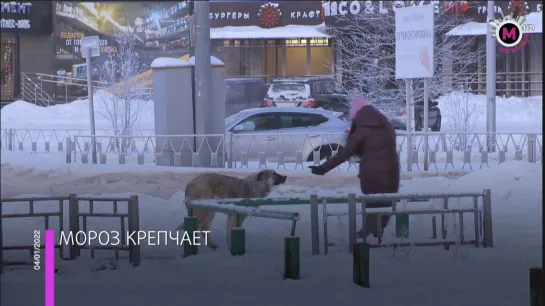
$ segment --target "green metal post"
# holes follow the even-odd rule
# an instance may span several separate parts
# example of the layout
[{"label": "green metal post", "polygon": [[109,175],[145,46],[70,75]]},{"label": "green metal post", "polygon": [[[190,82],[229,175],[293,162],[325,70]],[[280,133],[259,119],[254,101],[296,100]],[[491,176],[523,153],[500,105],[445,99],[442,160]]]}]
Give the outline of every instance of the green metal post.
[{"label": "green metal post", "polygon": [[356,243],[353,248],[353,282],[359,286],[366,288],[370,288],[369,269],[370,253],[369,249],[369,245],[366,243]]},{"label": "green metal post", "polygon": [[543,268],[531,268],[530,271],[530,306],[544,306],[543,295],[543,279],[544,277]]},{"label": "green metal post", "polygon": [[233,256],[244,255],[245,253],[245,229],[243,228],[237,227],[231,229],[231,253]]},{"label": "green metal post", "polygon": [[403,215],[396,215],[396,237],[399,238],[403,237],[404,238],[409,238],[409,216],[410,215],[407,214]]},{"label": "green metal post", "polygon": [[300,238],[295,236],[284,237],[284,279],[293,279],[295,280],[300,279]]},{"label": "green metal post", "polygon": [[[184,225],[184,231],[185,231],[184,235],[187,233],[191,238],[194,237],[195,233],[198,229],[198,226],[197,217],[185,217],[183,227]],[[192,243],[185,243],[184,246],[184,255],[183,257],[185,258],[192,255],[196,255],[198,250],[198,249],[197,245],[193,245]]]}]

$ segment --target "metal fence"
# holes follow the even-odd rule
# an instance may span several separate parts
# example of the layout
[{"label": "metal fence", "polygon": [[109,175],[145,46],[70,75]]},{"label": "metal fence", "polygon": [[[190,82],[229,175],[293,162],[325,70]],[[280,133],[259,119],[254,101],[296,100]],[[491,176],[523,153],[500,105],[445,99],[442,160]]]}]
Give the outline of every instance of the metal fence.
[{"label": "metal fence", "polygon": [[[38,105],[45,106],[62,103],[68,103],[81,98],[87,98],[87,79],[37,73],[21,73],[21,91],[22,99],[26,101],[33,102]],[[131,93],[135,99],[142,100],[151,100],[153,96],[153,88],[150,86],[134,86]],[[116,94],[116,86],[121,86],[118,84],[112,84],[105,82],[93,80],[92,82],[93,94],[102,89],[111,93]]]},{"label": "metal fence", "polygon": [[[153,131],[136,130],[130,135],[124,135],[112,130],[97,131],[97,135],[93,137],[81,130],[49,130],[3,129],[0,134],[1,150],[28,152],[32,154],[43,153],[64,152],[66,163],[90,163],[92,148],[95,144],[98,152],[97,161],[101,164],[147,164],[200,167],[257,168],[297,169],[312,164],[318,164],[337,153],[339,147],[344,144],[346,134],[342,133],[308,134],[304,133],[280,134],[237,134],[233,133],[208,135],[153,135]],[[543,160],[542,133],[500,133],[408,132],[399,131],[397,137],[397,145],[402,171],[423,170],[433,170],[437,171],[452,169],[462,170],[486,167],[500,164],[508,160],[523,160],[534,163]],[[358,158],[354,157],[338,168],[344,170],[358,169]],[[51,142],[58,147],[52,150]]]},{"label": "metal fence", "polygon": [[[365,223],[368,216],[375,217],[379,220],[382,215],[395,216],[428,215],[432,216],[439,215],[441,219],[441,238],[434,237],[430,240],[405,242],[403,238],[394,244],[387,244],[382,242],[382,224],[377,221],[378,243],[369,246],[376,247],[429,246],[444,245],[447,250],[450,245],[472,244],[476,247],[493,247],[491,192],[488,188],[481,192],[465,193],[440,193],[408,194],[402,193],[364,195],[357,197],[353,193],[347,197],[320,197],[311,194],[310,199],[292,198],[244,199],[221,199],[192,201],[192,205],[215,209],[221,205],[230,207],[223,210],[245,215],[251,215],[255,212],[266,211],[292,215],[296,213],[292,211],[276,211],[261,209],[260,206],[284,206],[289,209],[295,205],[308,205],[310,212],[310,227],[312,251],[313,255],[320,254],[320,223],[323,227],[324,254],[328,253],[328,216],[338,216],[345,215],[349,216],[348,229],[348,250],[352,253],[352,248],[356,241],[356,218],[359,213],[362,217],[362,227],[366,228]],[[447,214],[457,214],[459,219],[458,239],[449,239],[449,234],[445,219]],[[434,200],[441,200],[441,206],[423,209],[408,209],[399,207],[398,203],[405,202],[430,202]],[[464,216],[467,212],[473,216],[473,239],[467,239],[468,236],[464,233]],[[449,204],[450,199],[472,198],[472,204],[470,208],[457,207],[453,204]],[[392,207],[385,209],[367,208],[367,204],[375,201],[389,202]],[[348,211],[332,213],[327,210],[329,205],[341,206],[341,204],[348,205]],[[319,204],[322,204],[323,220],[319,222]],[[361,210],[357,211],[357,203],[361,203]],[[365,230],[362,236],[367,237]]]},{"label": "metal fence", "polygon": [[[64,204],[69,202],[69,197],[34,197],[30,198],[12,198],[0,200],[0,273],[3,273],[3,265],[34,265],[35,260],[33,260],[35,253],[45,248],[41,242],[35,243],[32,239],[28,239],[28,243],[17,245],[4,245],[3,242],[4,233],[3,228],[3,219],[26,218],[33,218],[40,217],[44,218],[44,230],[51,229],[50,218],[58,218],[57,228],[59,229],[59,243],[55,243],[55,248],[59,250],[59,256],[63,259],[64,255],[63,249],[60,243],[60,234],[64,229],[64,212],[63,214]],[[29,250],[29,260],[4,261],[3,252],[12,250]],[[15,213],[7,214],[2,210],[5,203],[18,203],[18,205],[23,205],[23,203],[28,203],[28,212],[24,213]],[[36,212],[36,206],[40,206],[46,202],[52,201],[57,201],[56,210],[47,212]],[[33,234],[41,241],[41,233],[46,233],[39,230],[35,227],[32,229],[28,229],[29,233],[29,237],[32,237],[32,231],[37,232]]]},{"label": "metal fence", "polygon": [[[6,129],[0,129],[0,149],[8,151],[15,151],[30,152],[31,154],[44,153],[63,152],[66,139],[90,134],[89,129],[14,129],[8,128]],[[96,137],[117,137],[126,134],[124,131],[111,129],[97,129],[95,132]],[[131,136],[154,136],[154,129],[147,130],[143,129],[131,131]]]},{"label": "metal fence", "polygon": [[[327,254],[329,245],[328,238],[328,217],[348,216],[348,240],[349,250],[352,251],[352,247],[356,242],[356,224],[357,214],[362,216],[362,238],[367,243],[366,221],[368,217],[375,217],[377,221],[377,244],[368,243],[372,247],[429,246],[444,245],[447,250],[450,245],[472,244],[476,247],[493,247],[491,200],[490,190],[486,189],[482,192],[468,193],[451,193],[406,194],[396,195],[392,194],[368,195],[357,197],[354,193],[348,197],[348,212],[328,212],[328,204],[340,204],[335,201],[324,199],[322,203],[323,209],[323,235],[324,253]],[[410,215],[432,215],[431,221],[432,239],[425,241],[409,241],[409,219]],[[383,243],[382,216],[396,216],[396,237],[403,238],[394,243]],[[457,237],[449,237],[445,216],[447,214],[457,214],[459,219]],[[473,223],[473,239],[469,239],[464,230],[464,214],[471,214]],[[471,198],[473,203],[471,208],[452,207],[449,200]],[[374,201],[391,202],[391,208],[368,208],[367,204]],[[409,209],[415,202],[429,204],[427,209]],[[438,238],[436,232],[437,228],[435,215],[440,215],[441,238]],[[428,207],[435,200],[441,200],[441,207]],[[317,211],[318,197],[314,196],[310,201]],[[402,216],[407,218],[403,223],[404,227],[400,231],[398,227]],[[316,240],[318,236],[316,226],[313,239]],[[361,210],[357,210],[357,203],[361,203]],[[316,225],[318,220],[313,220]]]},{"label": "metal fence", "polygon": [[[55,243],[55,248],[59,250],[60,258],[73,260],[80,256],[82,248],[90,250],[91,258],[95,257],[95,250],[113,250],[116,261],[119,257],[119,251],[128,251],[130,261],[134,267],[140,265],[140,244],[128,243],[125,233],[139,232],[139,211],[138,196],[133,196],[126,198],[84,197],[79,197],[74,194],[64,197],[37,197],[0,199],[0,273],[3,273],[3,265],[36,265],[35,261],[4,261],[4,251],[15,250],[29,250],[31,259],[38,249],[44,248],[38,235],[38,241],[33,244],[4,245],[5,234],[14,233],[14,230],[4,230],[3,219],[44,217],[45,230],[51,229],[49,218],[58,217],[58,243]],[[79,235],[88,234],[90,230],[87,224],[89,218],[119,218],[120,222],[120,243],[107,245],[93,245],[81,243],[77,243]],[[30,206],[27,213],[6,213],[2,207],[7,203],[26,203]],[[96,205],[105,205],[109,203],[112,205],[112,212],[108,213],[95,211]],[[38,205],[40,209],[47,208],[47,204],[53,201],[58,202],[54,211],[44,212],[36,212]],[[127,213],[120,212],[120,203],[127,203]],[[61,234],[65,233],[65,237],[72,237],[71,243],[64,243]],[[68,258],[64,256],[65,252],[64,248],[68,248]],[[65,223],[68,225],[68,232],[64,233]],[[32,228],[28,228],[29,237],[31,232]],[[88,203],[86,208],[82,203]]]}]

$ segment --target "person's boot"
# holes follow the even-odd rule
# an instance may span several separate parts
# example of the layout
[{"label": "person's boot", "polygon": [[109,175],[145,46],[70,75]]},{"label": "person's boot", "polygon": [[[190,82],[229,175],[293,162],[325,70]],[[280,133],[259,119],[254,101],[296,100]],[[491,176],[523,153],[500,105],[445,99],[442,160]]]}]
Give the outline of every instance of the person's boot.
[{"label": "person's boot", "polygon": [[[366,222],[367,220],[367,231],[368,235],[372,235],[374,238],[378,238],[376,217],[372,217],[368,216]],[[388,224],[391,217],[392,216],[381,216],[382,230],[384,233],[384,230]],[[359,229],[361,230],[357,232],[357,238],[361,239],[362,237],[363,239],[363,229]]]},{"label": "person's boot", "polygon": [[[357,237],[358,239],[362,239],[363,237],[363,228],[361,229],[357,232]],[[368,231],[367,233],[368,235],[372,234],[373,236],[373,237],[377,238],[378,235],[377,235],[376,231]]]}]

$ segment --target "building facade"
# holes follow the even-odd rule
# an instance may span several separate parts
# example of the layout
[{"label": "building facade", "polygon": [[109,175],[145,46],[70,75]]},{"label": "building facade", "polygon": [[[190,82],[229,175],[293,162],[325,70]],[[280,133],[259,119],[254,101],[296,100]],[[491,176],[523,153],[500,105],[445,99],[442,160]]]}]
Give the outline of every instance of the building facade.
[{"label": "building facade", "polygon": [[269,81],[279,76],[331,75],[333,70],[334,54],[330,37],[326,32],[325,19],[320,1],[298,1],[266,2],[258,1],[240,2],[221,1],[210,4],[211,36],[213,46],[212,55],[221,59],[226,63],[226,76],[245,76],[260,77]]},{"label": "building facade", "polygon": [[[444,86],[454,88],[461,86],[470,87],[473,92],[482,94],[486,93],[485,64],[485,39],[488,34],[487,19],[487,1],[322,1],[327,28],[334,29],[335,36],[333,40],[340,39],[339,35],[353,35],[350,30],[343,31],[343,27],[350,28],[346,26],[347,21],[357,19],[367,22],[381,16],[392,19],[395,9],[407,6],[434,4],[436,11],[436,24],[450,24],[452,28],[442,33],[436,33],[436,39],[448,39],[454,37],[459,41],[467,41],[472,43],[463,43],[469,48],[461,52],[477,52],[478,58],[473,65],[462,66],[453,63],[452,58],[444,57],[434,63],[442,70]],[[497,91],[499,95],[512,96],[520,96],[541,95],[542,89],[542,47],[543,43],[542,34],[542,2],[532,1],[510,0],[512,1],[495,1],[495,19],[502,19],[502,14],[507,15],[517,8],[521,15],[526,16],[526,24],[532,24],[537,27],[532,33],[528,33],[522,43],[524,46],[515,52],[506,49],[497,44],[496,72],[497,78]],[[338,68],[343,62],[341,51],[335,55]],[[344,82],[347,77],[337,73],[336,78]],[[464,57],[462,53],[453,56]]]},{"label": "building facade", "polygon": [[[28,2],[2,2],[2,34],[2,100],[19,97],[28,85],[21,80],[34,75],[33,82],[38,82],[52,97],[69,95],[66,81],[86,79],[85,61],[79,48],[80,38],[97,35],[100,39],[101,55],[93,61],[92,79],[99,80],[99,67],[108,59],[108,55],[118,52],[112,36],[119,30],[129,30],[137,39],[136,50],[144,67],[149,67],[153,59],[160,57],[188,58],[190,53],[190,34],[192,5],[191,1],[79,2],[75,1],[32,1]],[[339,26],[337,16],[360,15],[364,17],[371,13],[393,14],[396,8],[408,5],[433,4],[445,15],[460,21],[460,27],[467,23],[480,24],[480,32],[468,31],[455,27],[451,34],[474,38],[482,46],[486,34],[486,1],[253,1],[212,0],[210,4],[212,55],[222,60],[226,66],[226,77],[256,77],[270,81],[276,77],[308,75],[333,75],[341,82],[343,77],[336,68],[343,66],[342,52],[335,47]],[[522,51],[512,54],[497,52],[498,89],[508,95],[533,95],[541,92],[542,70],[542,37],[540,25],[538,33],[531,33]],[[470,83],[474,90],[484,93],[484,53],[469,73],[480,73],[478,80]],[[542,3],[527,1],[522,1],[529,17],[535,16],[541,25]],[[152,81],[151,69],[136,76],[138,84],[150,85]],[[512,1],[496,1],[498,18],[501,12],[509,12]],[[40,73],[64,82],[52,82],[51,78],[45,82]],[[455,67],[450,68],[446,60],[444,66],[459,75]],[[460,80],[444,80],[453,84]]]},{"label": "building facade", "polygon": [[[190,51],[190,31],[192,3],[188,1],[83,2],[71,1],[53,1],[53,25],[47,37],[47,47],[43,41],[45,37],[33,37],[34,46],[31,50],[47,50],[48,54],[40,57],[22,54],[29,66],[22,65],[18,71],[35,76],[37,72],[54,76],[45,80],[45,76],[36,77],[31,81],[48,84],[43,86],[53,99],[71,101],[75,97],[87,94],[85,86],[65,85],[72,82],[86,83],[86,66],[79,47],[80,38],[90,36],[99,36],[102,55],[93,59],[92,79],[97,82],[100,78],[100,67],[108,58],[109,54],[115,54],[117,50],[113,36],[117,31],[128,30],[137,38],[136,51],[145,71],[135,78],[136,82],[144,86],[152,84],[150,65],[155,58],[162,57],[188,58]],[[224,61],[226,66],[226,77],[259,77],[269,81],[280,76],[313,75],[331,75],[334,54],[329,37],[325,30],[324,18],[320,1],[285,1],[277,2],[255,1],[211,1],[209,18],[211,25],[212,55]],[[34,63],[47,63],[48,67],[34,69]],[[43,61],[44,57],[52,60]]]},{"label": "building facade", "polygon": [[[496,53],[497,85],[498,95],[513,96],[523,96],[542,95],[542,84],[543,64],[542,60],[543,52],[542,15],[543,3],[538,1],[530,1],[513,0],[509,1],[495,1],[495,18],[500,21],[503,15],[510,15],[516,8],[520,16],[524,16],[526,24],[535,26],[534,30],[526,34],[518,48],[505,49],[499,45]],[[468,6],[464,10],[458,9],[459,14],[469,17],[471,21],[452,30],[449,34],[456,36],[478,37],[477,43],[481,46],[485,46],[488,33],[487,22],[487,1],[470,1]],[[486,89],[485,69],[486,65],[486,58],[483,48],[478,48],[483,51],[479,55],[479,63],[476,69],[479,74],[479,78],[473,85],[473,89],[480,93],[485,93]]]},{"label": "building facade", "polygon": [[22,83],[21,80],[25,71],[49,74],[54,73],[54,67],[51,60],[45,59],[53,59],[53,53],[54,47],[52,34],[53,24],[53,20],[52,5],[51,1],[39,1],[7,2],[0,3],[1,17],[2,21],[1,28],[1,36],[0,46],[1,54],[0,63],[1,75],[0,79],[1,83],[1,100],[12,100],[20,96]]}]

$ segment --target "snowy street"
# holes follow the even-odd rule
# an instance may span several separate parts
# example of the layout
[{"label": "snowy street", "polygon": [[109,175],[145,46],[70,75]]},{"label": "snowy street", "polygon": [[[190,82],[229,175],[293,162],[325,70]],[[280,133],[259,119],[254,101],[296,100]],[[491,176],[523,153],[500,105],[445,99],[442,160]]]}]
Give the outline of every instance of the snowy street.
[{"label": "snowy street", "polygon": [[[289,221],[251,218],[243,224],[247,231],[247,254],[241,257],[233,257],[228,253],[225,243],[225,216],[217,215],[211,230],[220,247],[216,252],[204,247],[198,255],[183,259],[181,246],[142,246],[142,265],[136,268],[130,267],[124,254],[115,265],[116,269],[99,270],[106,263],[113,262],[112,252],[97,250],[97,258],[92,260],[87,252],[82,252],[82,257],[74,261],[57,261],[56,292],[58,306],[81,305],[96,305],[96,300],[83,298],[92,291],[108,301],[120,305],[144,305],[154,303],[168,305],[198,301],[205,305],[253,305],[258,298],[262,305],[298,305],[305,302],[317,305],[343,304],[356,305],[364,301],[378,305],[408,303],[422,305],[523,305],[528,303],[528,269],[541,263],[541,202],[542,165],[525,162],[507,162],[497,167],[468,173],[405,173],[400,192],[447,192],[479,191],[491,187],[495,246],[491,249],[478,249],[473,246],[459,246],[447,251],[440,247],[403,248],[394,253],[393,249],[375,249],[371,251],[371,289],[364,289],[352,284],[352,259],[347,250],[347,217],[329,218],[329,238],[335,244],[326,255],[311,255],[309,209],[304,206],[290,206],[289,210],[301,212],[296,234],[301,237],[301,279],[284,281],[282,277],[283,263],[283,238],[289,234]],[[125,196],[138,193],[140,205],[140,225],[143,230],[173,230],[187,213],[181,201],[186,183],[195,175],[194,169],[179,168],[164,170],[159,167],[140,167],[72,165],[37,162],[24,164],[21,159],[9,154],[2,154],[2,197],[40,195],[64,195],[75,192],[80,195]],[[307,197],[311,194],[338,196],[360,192],[355,174],[338,172],[321,177],[310,176],[303,172],[278,170],[289,177],[286,184],[273,191],[271,197]],[[2,277],[2,306],[39,305],[43,300],[43,273],[24,267],[7,267]],[[32,230],[44,226],[43,219],[4,219],[4,245],[24,244],[31,239]],[[410,236],[416,240],[427,240],[431,235],[431,215],[411,216]],[[88,225],[95,230],[118,230],[118,220],[94,220]],[[27,205],[5,203],[3,209],[5,214],[27,211]],[[26,260],[28,252],[5,251],[5,259]],[[394,242],[395,220],[386,228],[385,241]],[[463,225],[468,239],[472,239],[472,218],[468,217]],[[471,199],[461,200],[457,207],[471,207]],[[410,203],[416,207],[429,207],[430,203]],[[334,209],[346,212],[346,205],[337,205]]]},{"label": "snowy street", "polygon": [[[419,170],[401,173],[401,193],[450,192],[481,192],[487,188],[491,189],[494,244],[492,249],[476,248],[471,245],[458,245],[447,251],[441,247],[385,248],[371,250],[370,269],[371,289],[360,288],[352,283],[352,258],[348,251],[348,216],[328,218],[329,241],[335,243],[324,256],[322,240],[320,255],[311,255],[310,214],[308,206],[300,205],[278,208],[301,213],[296,233],[301,238],[301,280],[283,280],[283,238],[289,234],[291,222],[251,217],[243,224],[246,229],[246,254],[241,257],[230,256],[225,243],[225,216],[217,214],[210,233],[221,247],[215,251],[203,246],[198,255],[183,259],[183,247],[174,245],[160,246],[142,245],[142,263],[135,269],[129,265],[126,252],[121,252],[119,261],[114,261],[113,252],[97,251],[94,260],[86,250],[76,261],[62,261],[56,258],[56,306],[95,306],[98,300],[88,297],[92,292],[107,305],[167,305],[197,303],[204,305],[300,305],[304,303],[315,305],[360,305],[387,306],[391,305],[452,306],[511,306],[529,304],[528,270],[541,264],[542,168],[540,159],[534,163],[509,159],[500,164],[492,158],[490,167],[479,168],[478,158],[470,169],[461,170],[460,157],[456,157],[458,163],[455,169],[424,172]],[[126,197],[138,194],[141,230],[172,231],[182,222],[187,213],[182,201],[186,184],[197,174],[211,169],[156,166],[152,163],[137,165],[134,161],[124,165],[109,163],[104,165],[82,164],[65,164],[64,153],[52,153],[2,150],[1,159],[1,197],[62,196],[75,193],[81,196]],[[20,101],[2,108],[2,128],[69,129],[86,129],[87,100],[80,100],[68,104],[42,108]],[[324,176],[312,176],[308,170],[278,169],[272,168],[288,177],[286,183],[273,191],[270,196],[308,198],[312,195],[342,197],[350,193],[361,194],[355,171],[333,171]],[[44,274],[23,266],[6,266],[1,278],[1,306],[40,306],[44,300]],[[542,97],[498,99],[498,132],[541,133]],[[33,229],[44,229],[44,218],[3,219],[3,245],[30,245]],[[432,234],[431,215],[411,215],[410,220],[410,241],[429,241]],[[153,104],[143,102],[140,121],[134,128],[153,130]],[[98,231],[119,230],[119,219],[99,219],[88,221],[89,228]],[[3,203],[3,214],[28,213],[28,203]],[[458,240],[459,232],[457,215],[447,215],[448,239]],[[395,238],[395,218],[386,227],[384,243],[398,243],[400,238]],[[4,251],[4,260],[28,260],[28,251]],[[218,172],[241,177],[258,170],[250,168],[222,169]],[[464,217],[464,234],[468,240],[473,239],[473,216]],[[410,208],[420,209],[438,208],[438,202],[410,202]],[[472,200],[468,198],[448,204],[454,208],[471,208]],[[48,212],[56,209],[55,201],[36,205],[36,211]],[[485,109],[485,96],[473,96],[480,113]],[[347,212],[347,205],[330,205],[329,212]],[[476,122],[475,132],[484,132],[484,119],[482,115]],[[97,128],[109,128],[108,123],[97,117]],[[449,109],[445,108],[445,130],[449,132]],[[51,218],[50,229],[58,230],[58,219]],[[111,203],[107,208],[96,206],[97,210],[112,211]]]},{"label": "snowy street", "polygon": [[0,126],[0,306],[538,306],[543,306],[543,3],[522,1],[310,1],[203,0],[199,1],[35,1],[2,3]]}]

